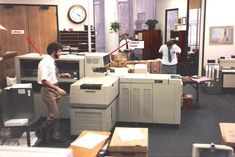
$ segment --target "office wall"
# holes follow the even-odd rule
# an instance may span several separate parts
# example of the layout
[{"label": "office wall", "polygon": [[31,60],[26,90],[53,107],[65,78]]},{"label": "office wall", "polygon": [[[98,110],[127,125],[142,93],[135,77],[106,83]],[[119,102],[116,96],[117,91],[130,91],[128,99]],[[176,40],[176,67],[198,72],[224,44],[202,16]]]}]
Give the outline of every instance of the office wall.
[{"label": "office wall", "polygon": [[112,53],[111,52],[118,48],[119,44],[118,35],[117,33],[110,33],[110,23],[113,22],[118,21],[117,3],[117,0],[105,0],[104,8],[105,12],[105,44],[106,52]]},{"label": "office wall", "polygon": [[205,43],[204,52],[204,64],[206,63],[208,59],[213,59],[217,60],[220,56],[230,57],[232,54],[235,55],[234,36],[233,34],[233,44],[231,45],[210,45],[209,42],[210,27],[215,26],[233,26],[234,28],[235,22],[235,14],[234,10],[235,2],[234,0],[222,0],[224,1],[218,0],[207,0],[206,7],[206,15],[205,32],[205,36],[204,45]]},{"label": "office wall", "polygon": [[[84,24],[88,25],[88,18],[89,20],[91,25],[93,25],[93,9],[91,9],[91,7],[88,7],[88,4],[93,7],[93,0],[19,0],[1,0],[0,3],[1,4],[32,4],[47,5],[45,4],[52,5],[58,5],[58,16],[59,30],[67,29],[71,28],[74,30],[84,30]],[[67,14],[68,11],[71,6],[75,4],[78,4],[84,6],[88,14],[87,19],[81,24],[75,24],[69,21]]]},{"label": "office wall", "polygon": [[[159,22],[158,24],[158,28],[162,30],[162,33],[163,41],[165,41],[165,10],[169,9],[173,9],[178,8],[179,10],[178,18],[179,17],[186,17],[187,15],[187,0],[157,0],[156,5],[156,18]],[[183,27],[185,28],[179,28],[184,30],[187,28]]]}]

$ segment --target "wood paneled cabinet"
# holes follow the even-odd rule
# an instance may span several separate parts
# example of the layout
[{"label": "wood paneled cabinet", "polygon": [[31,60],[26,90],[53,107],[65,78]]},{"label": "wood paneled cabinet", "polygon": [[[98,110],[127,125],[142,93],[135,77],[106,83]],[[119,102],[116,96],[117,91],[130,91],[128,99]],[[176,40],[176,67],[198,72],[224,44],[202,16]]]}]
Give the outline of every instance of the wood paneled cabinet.
[{"label": "wood paneled cabinet", "polygon": [[[89,50],[88,35],[88,31],[60,31],[60,43],[65,46],[68,46],[77,48],[77,50],[75,49],[76,51],[81,52],[88,52]],[[91,51],[94,52],[95,52],[95,46],[96,48],[95,41],[95,31],[91,31]],[[71,51],[73,51],[73,49],[68,50]]]},{"label": "wood paneled cabinet", "polygon": [[135,40],[143,40],[144,42],[144,48],[142,52],[142,59],[147,60],[152,59],[161,58],[161,54],[159,53],[159,49],[162,44],[162,39],[161,30],[136,30],[135,33]]},{"label": "wood paneled cabinet", "polygon": [[[57,10],[56,6],[37,6],[17,5],[11,4],[6,5],[2,4],[4,5],[0,5],[0,24],[4,26],[7,30],[6,31],[0,30],[0,49],[1,49],[0,53],[3,53],[7,51],[17,51],[17,54],[20,55],[25,54],[31,52],[36,52],[36,50],[30,45],[26,39],[26,36],[41,53],[46,53],[46,48],[49,42],[57,41],[57,36],[58,32],[57,25]],[[22,33],[17,33],[13,30],[21,30]]]}]

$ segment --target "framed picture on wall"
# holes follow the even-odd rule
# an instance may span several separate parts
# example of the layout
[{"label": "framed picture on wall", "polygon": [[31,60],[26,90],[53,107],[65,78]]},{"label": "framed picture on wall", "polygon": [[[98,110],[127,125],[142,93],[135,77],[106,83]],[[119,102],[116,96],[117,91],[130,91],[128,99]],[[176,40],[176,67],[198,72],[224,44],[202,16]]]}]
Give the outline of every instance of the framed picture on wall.
[{"label": "framed picture on wall", "polygon": [[232,45],[233,43],[233,26],[217,26],[213,27],[210,27],[210,31],[209,42],[210,45]]}]

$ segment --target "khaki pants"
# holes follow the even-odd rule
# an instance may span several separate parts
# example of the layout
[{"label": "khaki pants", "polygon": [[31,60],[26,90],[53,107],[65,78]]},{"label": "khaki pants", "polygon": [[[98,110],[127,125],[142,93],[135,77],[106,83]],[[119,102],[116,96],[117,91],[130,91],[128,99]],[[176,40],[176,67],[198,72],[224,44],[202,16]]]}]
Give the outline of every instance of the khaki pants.
[{"label": "khaki pants", "polygon": [[58,107],[59,101],[61,97],[60,93],[51,88],[42,86],[41,91],[41,96],[44,102],[47,106],[48,111],[48,115],[47,120],[43,122],[42,127],[44,131],[44,133],[48,134],[47,137],[48,138],[58,139],[60,136],[59,129],[60,125],[59,116],[59,111]]}]

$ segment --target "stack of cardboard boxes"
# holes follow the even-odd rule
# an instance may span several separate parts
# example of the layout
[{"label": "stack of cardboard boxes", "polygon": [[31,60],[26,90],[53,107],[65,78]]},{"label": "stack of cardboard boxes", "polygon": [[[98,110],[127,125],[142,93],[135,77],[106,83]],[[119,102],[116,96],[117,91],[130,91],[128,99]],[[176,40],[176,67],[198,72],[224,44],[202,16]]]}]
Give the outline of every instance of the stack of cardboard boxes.
[{"label": "stack of cardboard boxes", "polygon": [[161,59],[151,60],[132,60],[128,61],[125,54],[121,53],[117,54],[112,54],[112,60],[110,66],[111,67],[125,67],[129,68],[129,73],[134,73],[134,70],[132,70],[136,64],[146,64],[147,66],[147,72],[150,73],[161,73],[161,67],[162,67],[161,63]]}]

